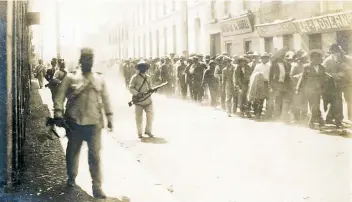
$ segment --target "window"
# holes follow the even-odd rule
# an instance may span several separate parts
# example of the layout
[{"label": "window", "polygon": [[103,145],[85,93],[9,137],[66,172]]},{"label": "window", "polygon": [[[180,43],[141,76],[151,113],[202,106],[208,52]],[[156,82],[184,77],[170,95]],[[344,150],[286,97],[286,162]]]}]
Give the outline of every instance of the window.
[{"label": "window", "polygon": [[226,43],[226,50],[227,54],[232,55],[232,43]]},{"label": "window", "polygon": [[351,37],[352,32],[350,31],[339,31],[337,32],[336,33],[337,40],[337,44],[339,44],[344,51],[348,54],[349,53],[351,53],[352,45],[352,41],[350,35]]},{"label": "window", "polygon": [[288,50],[293,50],[293,36],[292,34],[290,35],[284,35],[283,38],[283,44],[284,48],[286,46],[290,49]]},{"label": "window", "polygon": [[176,27],[177,26],[173,25],[173,53],[176,53],[177,51],[177,36]]},{"label": "window", "polygon": [[175,11],[176,9],[176,4],[175,0],[172,0],[172,11]]},{"label": "window", "polygon": [[140,36],[138,36],[138,57],[141,57],[141,47]]},{"label": "window", "polygon": [[248,53],[247,52],[252,50],[252,41],[248,40],[245,40],[244,45],[244,53]]},{"label": "window", "polygon": [[156,33],[156,51],[157,57],[160,57],[159,47],[160,43],[159,38],[159,30],[157,30]]},{"label": "window", "polygon": [[151,16],[152,12],[152,0],[149,0],[149,4],[148,9],[149,20],[153,19],[152,18],[152,14]]},{"label": "window", "polygon": [[166,15],[167,13],[167,7],[166,0],[164,0],[163,3],[163,15]]},{"label": "window", "polygon": [[211,19],[216,19],[216,13],[215,4],[215,0],[212,0],[211,3],[210,7],[211,11]]},{"label": "window", "polygon": [[147,38],[146,40],[146,34],[144,34],[143,39],[143,55],[145,59],[147,55],[146,54],[147,47],[146,46],[146,42]]},{"label": "window", "polygon": [[224,15],[227,16],[231,13],[229,13],[230,7],[230,1],[226,0],[225,2],[224,0]]},{"label": "window", "polygon": [[164,55],[167,55],[168,54],[167,49],[167,29],[165,26],[164,31]]},{"label": "window", "polygon": [[265,46],[265,52],[269,53],[273,53],[274,52],[273,43],[273,37],[266,37],[268,38],[264,38]]},{"label": "window", "polygon": [[151,58],[153,55],[153,45],[152,34],[150,31],[149,36],[149,45],[150,51],[149,49],[150,53],[149,54]]},{"label": "window", "polygon": [[310,35],[309,36],[309,47],[310,51],[312,49],[321,49],[322,47],[322,39],[321,34],[312,34]]}]

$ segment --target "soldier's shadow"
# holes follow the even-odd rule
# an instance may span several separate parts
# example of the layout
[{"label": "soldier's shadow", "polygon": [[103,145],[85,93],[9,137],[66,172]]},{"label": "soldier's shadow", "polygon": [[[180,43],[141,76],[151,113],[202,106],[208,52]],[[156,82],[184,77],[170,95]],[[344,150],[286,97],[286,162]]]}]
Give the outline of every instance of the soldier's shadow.
[{"label": "soldier's shadow", "polygon": [[96,199],[85,192],[81,187],[77,186],[73,188],[68,188],[65,183],[61,185],[57,185],[55,188],[54,186],[52,192],[60,193],[55,196],[55,201],[85,201],[90,202],[97,201],[116,202],[130,202],[130,200],[128,197],[124,196],[118,197],[120,198],[106,196],[108,197],[105,199]]},{"label": "soldier's shadow", "polygon": [[165,139],[160,137],[155,137],[149,138],[143,137],[141,140],[141,142],[145,143],[154,144],[166,144],[169,142]]}]

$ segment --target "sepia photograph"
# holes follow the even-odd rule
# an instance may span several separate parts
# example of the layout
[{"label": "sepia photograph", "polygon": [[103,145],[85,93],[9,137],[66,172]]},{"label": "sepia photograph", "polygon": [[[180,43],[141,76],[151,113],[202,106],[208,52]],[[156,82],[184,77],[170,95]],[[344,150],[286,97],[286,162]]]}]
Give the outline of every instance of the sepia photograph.
[{"label": "sepia photograph", "polygon": [[352,0],[0,0],[0,202],[91,202],[96,201],[119,202],[352,202]]}]

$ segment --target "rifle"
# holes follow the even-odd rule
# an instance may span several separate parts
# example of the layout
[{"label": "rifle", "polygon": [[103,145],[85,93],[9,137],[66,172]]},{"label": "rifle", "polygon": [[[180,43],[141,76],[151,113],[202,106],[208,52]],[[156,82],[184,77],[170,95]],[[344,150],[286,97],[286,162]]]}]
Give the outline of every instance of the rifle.
[{"label": "rifle", "polygon": [[[50,128],[49,129],[52,133],[53,134],[58,138],[61,138],[58,134],[55,128],[56,122],[57,124],[57,119],[49,117],[48,116],[45,124],[45,125]],[[61,126],[67,130],[70,130],[70,128],[67,123],[68,122],[64,121],[61,124],[63,125]],[[52,135],[48,135],[48,137],[50,140],[54,140],[53,136]]]},{"label": "rifle", "polygon": [[139,103],[137,102],[141,102],[140,99],[141,98],[149,94],[150,94],[149,96],[153,93],[157,91],[160,88],[168,84],[168,82],[165,82],[161,84],[154,87],[147,91],[142,93],[141,96],[132,96],[132,99],[128,104],[130,108],[133,104]]}]

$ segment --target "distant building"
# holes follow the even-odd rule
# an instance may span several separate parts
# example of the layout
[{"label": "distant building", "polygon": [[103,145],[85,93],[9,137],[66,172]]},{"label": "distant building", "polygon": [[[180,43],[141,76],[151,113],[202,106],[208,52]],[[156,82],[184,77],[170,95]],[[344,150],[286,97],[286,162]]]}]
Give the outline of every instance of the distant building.
[{"label": "distant building", "polygon": [[265,0],[261,1],[235,0],[237,1],[197,0],[182,1],[170,0],[136,0],[127,3],[119,2],[111,7],[113,15],[109,24],[109,46],[110,58],[115,59],[119,58],[160,57],[173,53],[180,55],[186,55],[190,53],[198,53],[214,55],[225,52],[231,55],[240,55],[249,51],[268,52],[274,52],[287,45],[291,50],[320,48],[326,51],[331,44],[337,42],[348,52],[352,53],[351,27],[352,23],[349,11],[352,7],[352,2],[346,1],[296,1],[292,0],[278,1]]}]

